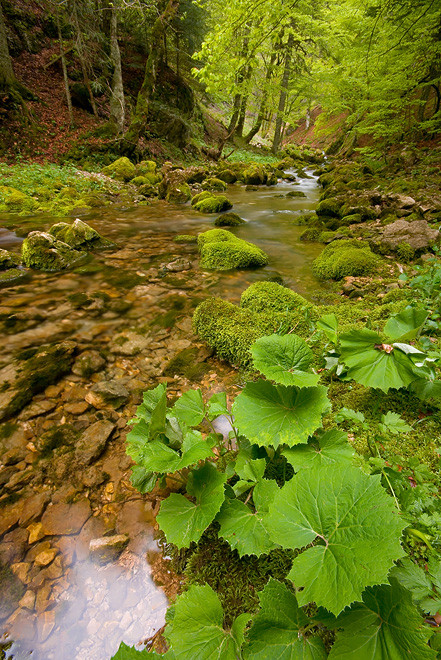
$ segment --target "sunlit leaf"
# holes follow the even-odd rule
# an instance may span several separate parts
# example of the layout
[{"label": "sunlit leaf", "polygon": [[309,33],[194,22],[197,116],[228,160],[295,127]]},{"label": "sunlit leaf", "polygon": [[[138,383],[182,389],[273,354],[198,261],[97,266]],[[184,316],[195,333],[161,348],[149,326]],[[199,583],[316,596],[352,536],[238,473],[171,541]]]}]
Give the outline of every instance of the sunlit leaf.
[{"label": "sunlit leaf", "polygon": [[293,448],[287,449],[282,452],[296,472],[301,469],[316,466],[322,466],[335,463],[340,464],[346,462],[351,462],[354,455],[354,451],[347,441],[347,435],[341,431],[335,430],[330,430],[319,436],[308,439],[308,444],[297,445]]},{"label": "sunlit leaf", "polygon": [[427,311],[424,309],[420,309],[412,307],[408,307],[397,314],[388,319],[383,330],[393,342],[403,342],[412,340],[417,336],[427,317]]},{"label": "sunlit leaf", "polygon": [[205,415],[205,408],[202,396],[201,391],[198,389],[185,391],[174,405],[171,412],[179,421],[189,426],[196,426],[201,423]]},{"label": "sunlit leaf", "polygon": [[310,387],[316,385],[319,379],[319,375],[306,372],[313,360],[313,354],[311,350],[303,339],[293,334],[281,336],[275,334],[260,338],[252,345],[251,350],[255,368],[272,381],[284,385],[294,385],[298,387]]},{"label": "sunlit leaf", "polygon": [[386,433],[388,432],[393,434],[406,433],[412,430],[412,427],[405,422],[400,415],[389,410],[386,414],[381,415],[381,422],[379,425],[382,430]]},{"label": "sunlit leaf", "polygon": [[338,340],[338,321],[335,314],[326,314],[319,319],[316,324],[317,329],[323,331],[326,336],[330,342],[336,344]]}]

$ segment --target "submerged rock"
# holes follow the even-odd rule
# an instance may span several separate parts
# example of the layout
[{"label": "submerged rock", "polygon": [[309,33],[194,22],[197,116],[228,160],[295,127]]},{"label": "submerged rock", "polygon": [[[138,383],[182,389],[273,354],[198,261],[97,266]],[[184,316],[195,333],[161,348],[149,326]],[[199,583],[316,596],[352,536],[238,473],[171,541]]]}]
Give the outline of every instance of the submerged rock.
[{"label": "submerged rock", "polygon": [[245,220],[244,220],[236,213],[231,212],[229,213],[225,213],[218,217],[214,222],[215,226],[219,227],[226,226],[237,226],[245,224]]},{"label": "submerged rock", "polygon": [[115,427],[113,422],[106,420],[99,420],[90,426],[81,436],[76,447],[75,454],[76,458],[81,465],[88,465],[97,459],[105,449],[107,442]]},{"label": "submerged rock", "polygon": [[71,267],[86,258],[87,253],[75,249],[46,232],[33,231],[27,236],[22,245],[22,259],[24,264],[28,267],[49,272],[61,270]]},{"label": "submerged rock", "polygon": [[19,265],[20,265],[21,261],[19,257],[15,254],[3,249],[0,249],[0,272],[8,269],[12,269]]},{"label": "submerged rock", "polygon": [[90,555],[96,562],[103,564],[116,560],[121,553],[126,547],[130,540],[128,534],[120,534],[116,535],[103,537],[91,540],[89,546]]},{"label": "submerged rock", "polygon": [[0,287],[4,287],[16,284],[24,280],[29,278],[29,272],[23,269],[17,268],[10,268],[7,270],[0,270]]},{"label": "submerged rock", "polygon": [[53,236],[58,240],[62,241],[71,247],[77,249],[91,249],[115,247],[114,243],[100,235],[97,231],[79,219],[77,219],[70,225],[67,223],[61,222],[54,225],[49,229],[49,234]]}]

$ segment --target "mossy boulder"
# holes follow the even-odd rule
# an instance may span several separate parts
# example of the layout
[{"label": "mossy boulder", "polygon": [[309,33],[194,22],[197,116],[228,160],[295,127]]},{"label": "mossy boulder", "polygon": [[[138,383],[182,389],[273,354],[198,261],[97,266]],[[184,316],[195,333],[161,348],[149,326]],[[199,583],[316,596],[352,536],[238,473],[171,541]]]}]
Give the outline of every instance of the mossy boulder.
[{"label": "mossy boulder", "polygon": [[306,197],[305,193],[302,191],[297,190],[293,191],[289,191],[286,195],[286,197],[291,198],[295,197],[304,198]]},{"label": "mossy boulder", "polygon": [[197,236],[191,235],[178,235],[173,238],[174,242],[182,244],[193,244],[197,243]]},{"label": "mossy boulder", "polygon": [[100,249],[114,247],[114,243],[100,235],[97,231],[79,219],[77,219],[70,225],[67,223],[61,222],[54,225],[49,229],[49,233],[57,239],[76,249]]},{"label": "mossy boulder", "polygon": [[25,280],[29,278],[29,272],[24,269],[16,268],[8,268],[10,269],[0,271],[0,287],[6,287],[14,285]]},{"label": "mossy boulder", "polygon": [[252,166],[244,170],[242,176],[244,184],[251,185],[262,185],[266,183],[267,177],[266,173],[263,167],[258,165],[252,165]]},{"label": "mossy boulder", "polygon": [[103,168],[103,173],[113,177],[114,178],[121,181],[127,182],[131,180],[135,177],[137,173],[135,165],[126,157],[121,157],[109,165]]},{"label": "mossy boulder", "polygon": [[203,190],[207,191],[218,192],[223,192],[227,189],[227,185],[224,181],[220,179],[215,177],[211,177],[203,181],[201,185],[202,185]]},{"label": "mossy boulder", "polygon": [[316,227],[307,227],[309,228],[305,229],[299,237],[299,240],[303,242],[315,242],[319,241],[320,234],[322,233],[321,229]]},{"label": "mossy boulder", "polygon": [[233,205],[226,197],[222,195],[214,196],[210,194],[210,196],[200,199],[195,203],[193,204],[195,209],[203,213],[217,213],[231,209]]},{"label": "mossy boulder", "polygon": [[137,186],[138,187],[146,184],[150,184],[150,182],[148,178],[144,176],[140,175],[133,178],[131,181],[132,184]]},{"label": "mossy boulder", "polygon": [[272,186],[277,185],[278,181],[278,177],[276,173],[274,172],[272,172],[267,175],[266,184],[268,186]]},{"label": "mossy boulder", "polygon": [[4,249],[0,249],[0,272],[9,269],[14,268],[20,264],[21,262],[20,258],[15,254]]},{"label": "mossy boulder", "polygon": [[245,224],[245,220],[243,220],[240,216],[235,213],[229,212],[231,213],[225,213],[220,216],[216,219],[214,223],[216,227],[231,226],[237,226]]},{"label": "mossy boulder", "polygon": [[238,238],[231,233],[221,229],[213,229],[198,235],[198,247],[200,251],[200,267],[212,270],[228,270],[238,268],[252,268],[265,266],[268,262],[268,257],[260,248],[248,242]]},{"label": "mossy boulder", "polygon": [[317,206],[316,211],[317,216],[336,217],[340,217],[340,212],[341,204],[338,200],[331,198],[322,200]]},{"label": "mossy boulder", "polygon": [[22,261],[28,267],[49,272],[61,270],[71,267],[86,258],[87,253],[75,249],[63,242],[57,239],[49,233],[34,231],[27,236],[22,245]]},{"label": "mossy boulder", "polygon": [[367,243],[355,240],[338,240],[330,243],[314,261],[312,267],[314,274],[320,279],[332,279],[339,280],[346,276],[360,276],[369,275],[375,272],[378,268],[381,260],[378,256],[372,253]]},{"label": "mossy boulder", "polygon": [[8,212],[33,212],[38,208],[39,204],[37,200],[14,188],[6,186],[0,186],[0,198],[3,202],[4,210]]},{"label": "mossy boulder", "polygon": [[212,193],[208,191],[205,191],[198,193],[192,197],[191,201],[191,205],[194,206],[199,202],[205,199],[207,199],[213,197]]},{"label": "mossy boulder", "polygon": [[307,318],[309,313],[314,319],[318,317],[315,308],[297,293],[273,282],[257,282],[249,287],[242,295],[240,306],[215,298],[210,298],[199,305],[195,311],[193,318],[193,326],[197,334],[215,350],[218,356],[234,365],[249,367],[252,363],[250,347],[260,337],[273,334],[282,328],[286,333],[294,329],[296,333],[306,337],[311,330]]},{"label": "mossy boulder", "polygon": [[359,213],[351,213],[353,214],[343,216],[341,219],[341,225],[346,226],[347,226],[351,224],[358,224],[362,222],[363,220],[362,215]]},{"label": "mossy boulder", "polygon": [[188,184],[184,182],[182,182],[177,185],[170,187],[169,188],[166,195],[166,201],[170,203],[180,204],[185,203],[191,199],[191,190]]},{"label": "mossy boulder", "polygon": [[148,174],[155,174],[157,169],[157,165],[155,161],[149,160],[144,160],[136,165],[136,174],[139,176],[144,176]]},{"label": "mossy boulder", "polygon": [[223,170],[217,174],[217,178],[228,184],[236,183],[237,179],[237,175],[230,169],[226,169],[224,170]]},{"label": "mossy boulder", "polygon": [[158,192],[157,188],[153,185],[147,183],[140,186],[139,185],[138,191],[142,196],[148,197],[157,196]]}]

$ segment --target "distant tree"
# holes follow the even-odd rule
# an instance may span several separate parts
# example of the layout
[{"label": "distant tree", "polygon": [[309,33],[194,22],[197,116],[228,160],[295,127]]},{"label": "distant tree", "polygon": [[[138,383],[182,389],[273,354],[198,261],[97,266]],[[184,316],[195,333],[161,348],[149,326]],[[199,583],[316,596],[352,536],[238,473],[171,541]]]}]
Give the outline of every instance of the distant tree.
[{"label": "distant tree", "polygon": [[13,86],[16,82],[15,76],[13,70],[12,61],[10,56],[7,38],[6,28],[4,20],[1,1],[0,2],[0,90],[4,90]]}]

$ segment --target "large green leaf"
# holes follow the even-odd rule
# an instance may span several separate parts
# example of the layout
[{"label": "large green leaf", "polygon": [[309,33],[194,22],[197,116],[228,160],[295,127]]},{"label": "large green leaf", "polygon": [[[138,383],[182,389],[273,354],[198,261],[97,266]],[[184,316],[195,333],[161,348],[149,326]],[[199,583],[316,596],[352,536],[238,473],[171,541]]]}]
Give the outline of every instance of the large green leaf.
[{"label": "large green leaf", "polygon": [[259,339],[252,345],[251,350],[255,368],[272,381],[284,385],[293,385],[299,387],[308,387],[315,386],[319,379],[319,375],[306,372],[314,358],[312,351],[303,339],[293,334],[281,336],[275,335],[265,336]]},{"label": "large green leaf", "polygon": [[258,511],[253,512],[248,505],[237,499],[226,499],[216,519],[220,526],[219,535],[227,541],[232,549],[236,549],[240,556],[247,555],[260,555],[268,552],[277,546],[270,538],[267,531],[264,519],[265,514]]},{"label": "large green leaf", "polygon": [[227,408],[226,392],[220,392],[213,395],[208,402],[208,419],[212,420],[221,415],[229,415],[228,406]]},{"label": "large green leaf", "polygon": [[332,343],[336,344],[338,340],[338,321],[335,314],[326,314],[319,319],[316,324],[317,329],[323,331],[326,336]]},{"label": "large green leaf", "polygon": [[251,459],[250,451],[241,450],[237,456],[235,466],[235,473],[239,476],[239,480],[235,483],[233,487],[236,498],[251,488],[262,478],[266,468],[267,462],[264,458],[260,459]]},{"label": "large green leaf", "polygon": [[354,455],[354,451],[347,441],[347,435],[340,431],[334,429],[326,432],[319,436],[308,439],[308,444],[298,445],[291,449],[287,449],[282,452],[296,472],[301,469],[316,466],[321,466],[338,463],[351,462]]},{"label": "large green leaf", "polygon": [[134,647],[129,647],[123,642],[122,642],[117,652],[110,660],[154,660],[158,659],[169,660],[176,660],[174,653],[170,650],[163,654],[159,654],[154,651],[138,650]]},{"label": "large green leaf", "polygon": [[[391,579],[391,585],[381,585],[367,588],[363,596],[363,602],[356,603],[334,620],[334,627],[343,630],[337,636],[329,656],[329,660],[405,660],[435,660],[437,653],[426,645],[432,633],[428,627],[424,627],[422,618],[415,609],[409,592],[398,584],[395,579]],[[330,620],[325,622],[330,627]]]},{"label": "large green leaf", "polygon": [[314,547],[307,549],[295,558],[289,577],[298,588],[305,587],[297,594],[300,605],[313,601],[336,614],[353,601],[361,598],[362,591],[366,586],[384,582],[394,561],[404,554],[400,544],[400,535],[406,524],[397,514],[393,501],[386,493],[380,483],[380,475],[373,477],[350,465],[328,465],[302,470],[277,493],[271,505],[267,520],[270,537],[285,548],[301,548],[315,541]]},{"label": "large green leaf", "polygon": [[322,424],[322,415],[330,408],[326,387],[320,386],[299,389],[292,386],[288,387],[277,385],[273,385],[267,381],[249,382],[243,391],[238,395],[233,406],[235,421],[240,433],[244,435],[251,441],[264,446],[272,446],[276,448],[281,444],[287,444],[291,446],[306,441],[311,434]]},{"label": "large green leaf", "polygon": [[427,311],[424,309],[420,309],[412,307],[407,307],[396,315],[389,318],[385,325],[384,330],[385,334],[390,338],[392,342],[398,342],[409,341],[415,338],[423,325],[427,317]]},{"label": "large green leaf", "polygon": [[354,329],[340,336],[341,359],[348,368],[348,377],[367,387],[378,388],[386,392],[391,388],[397,389],[408,386],[417,379],[426,376],[425,372],[414,364],[410,355],[402,350],[402,346],[384,345],[380,336],[376,333],[367,329]]},{"label": "large green leaf", "polygon": [[158,478],[158,473],[150,471],[139,465],[132,466],[131,483],[139,492],[144,494],[150,492],[154,487]]},{"label": "large green leaf", "polygon": [[301,629],[308,624],[309,620],[298,605],[296,597],[286,586],[271,578],[263,591],[259,593],[260,611],[254,619],[247,636],[248,642],[244,649],[244,659],[249,660],[324,660],[327,656],[322,640],[315,636],[306,636],[302,634]]},{"label": "large green leaf", "polygon": [[197,390],[189,390],[183,393],[179,399],[176,402],[171,411],[174,416],[182,423],[188,426],[196,426],[201,423],[205,415],[205,408],[201,392],[198,388]]},{"label": "large green leaf", "polygon": [[213,445],[213,440],[204,440],[200,432],[196,431],[190,431],[185,435],[181,454],[158,440],[154,440],[146,444],[143,449],[140,461],[144,468],[151,471],[161,473],[171,473],[196,464],[201,460],[214,456],[211,448]]},{"label": "large green leaf", "polygon": [[390,575],[398,580],[398,582],[410,592],[413,600],[425,612],[434,615],[441,610],[441,605],[440,592],[436,593],[433,591],[432,580],[439,591],[441,585],[439,584],[441,575],[437,575],[440,571],[440,562],[432,558],[429,564],[429,571],[427,572],[411,560],[409,556],[400,561],[399,565],[395,567],[391,570]]},{"label": "large green leaf", "polygon": [[198,540],[219,511],[224,500],[224,484],[226,480],[226,475],[220,472],[208,461],[206,464],[190,473],[187,485],[187,493],[197,501],[193,502],[182,495],[173,493],[162,503],[157,519],[159,526],[164,532],[168,542],[173,543],[179,547],[188,547],[191,542]]},{"label": "large green leaf", "polygon": [[250,618],[249,614],[243,614],[237,617],[229,631],[224,630],[223,625],[224,614],[219,598],[209,585],[193,586],[178,598],[175,604],[172,630],[169,636],[172,649],[179,660],[236,660],[240,655],[240,649],[243,643],[245,626]]}]

